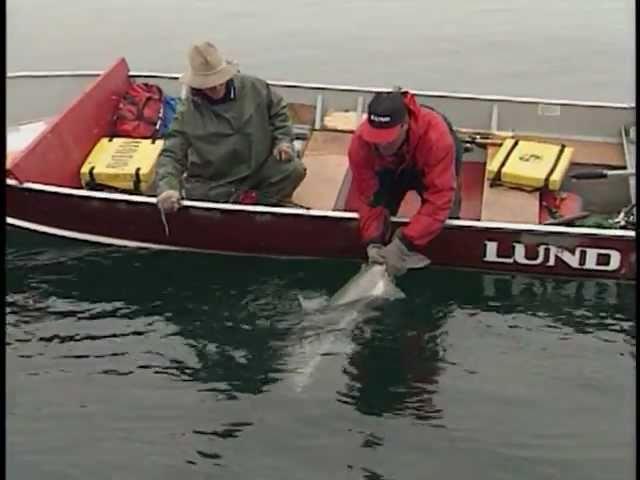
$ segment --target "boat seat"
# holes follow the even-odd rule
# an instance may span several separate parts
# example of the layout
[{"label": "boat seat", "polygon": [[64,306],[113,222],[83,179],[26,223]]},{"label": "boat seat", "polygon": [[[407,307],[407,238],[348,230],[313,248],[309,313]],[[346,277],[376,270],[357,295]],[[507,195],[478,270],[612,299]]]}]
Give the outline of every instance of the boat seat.
[{"label": "boat seat", "polygon": [[[508,222],[517,223],[538,224],[540,217],[540,191],[534,191],[531,192],[502,186],[490,186],[490,181],[485,174],[481,213],[480,220],[485,221]],[[491,159],[499,150],[500,146],[487,146],[487,160]]]},{"label": "boat seat", "polygon": [[[593,165],[615,167],[626,167],[623,144],[621,142],[617,143],[598,141],[577,140],[560,138],[553,138],[554,143],[563,144],[574,149],[571,161],[571,165]],[[518,139],[545,142],[552,140],[544,137],[535,136],[518,135]]]},{"label": "boat seat", "polygon": [[323,131],[313,131],[303,153],[302,160],[307,169],[306,177],[293,194],[292,200],[296,203],[312,209],[331,210],[339,208],[340,199],[344,196],[343,191],[348,183],[348,160],[347,153],[351,137],[349,133]]},{"label": "boat seat", "polygon": [[[483,192],[483,181],[477,181],[478,177],[483,178],[484,174],[483,164],[479,162],[463,162],[462,189],[461,200],[460,219],[469,220],[479,220],[481,216],[481,211]],[[583,201],[581,196],[570,192],[562,192],[562,199],[557,207],[558,214],[562,217],[570,217],[583,211]],[[409,191],[403,200],[398,212],[399,217],[411,218],[421,206],[420,196],[414,191]],[[555,206],[555,192],[544,190],[540,192],[539,218],[537,223],[542,224],[553,219],[550,210],[546,208],[545,204]]]},{"label": "boat seat", "polygon": [[323,128],[330,130],[348,132],[354,132],[360,123],[365,117],[364,115],[359,117],[357,112],[353,111],[331,111],[324,116],[323,121]]},{"label": "boat seat", "polygon": [[[490,187],[489,181],[485,179],[482,195],[482,204],[480,216],[480,220],[536,224],[542,224],[552,219],[549,211],[545,205],[553,204],[555,193],[545,189],[531,192],[500,186]],[[581,196],[575,193],[561,192],[562,200],[558,209],[560,217],[569,217],[581,213],[583,209],[583,201]],[[601,162],[615,158],[616,152],[612,143],[602,147],[600,153],[608,152],[609,156],[603,155],[599,157]],[[571,142],[571,146],[577,146],[582,157],[580,163],[587,163],[584,153],[584,142]],[[499,150],[500,146],[487,146],[487,161]],[[570,163],[576,163],[574,154]]]}]

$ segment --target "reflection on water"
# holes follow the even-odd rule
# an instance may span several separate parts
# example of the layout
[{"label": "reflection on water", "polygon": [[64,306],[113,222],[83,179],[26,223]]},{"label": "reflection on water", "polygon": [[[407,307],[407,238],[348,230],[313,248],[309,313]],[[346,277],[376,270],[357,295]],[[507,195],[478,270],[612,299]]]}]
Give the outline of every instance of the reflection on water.
[{"label": "reflection on water", "polygon": [[[88,450],[95,444],[111,455],[121,455],[122,447],[115,440],[134,427],[137,440],[123,443],[138,453],[160,455],[205,474],[212,466],[245,478],[266,470],[265,478],[287,478],[292,469],[273,465],[268,458],[284,460],[284,450],[302,455],[309,448],[338,453],[346,448],[387,451],[385,461],[354,452],[348,464],[327,466],[320,455],[309,460],[308,478],[321,478],[334,468],[364,478],[405,478],[413,468],[387,464],[389,456],[402,451],[416,462],[431,462],[434,471],[451,472],[451,459],[470,454],[469,462],[485,457],[492,472],[516,468],[506,460],[515,454],[526,465],[551,465],[549,472],[571,472],[578,463],[627,473],[633,467],[631,423],[635,361],[635,285],[595,280],[562,280],[442,270],[409,273],[399,283],[408,298],[357,312],[347,310],[332,318],[304,315],[297,298],[330,295],[358,270],[357,263],[343,262],[283,261],[144,251],[135,252],[47,239],[11,231],[7,252],[6,341],[8,368],[7,412],[10,450],[66,468],[86,468],[81,459],[71,462],[62,447]],[[228,441],[240,442],[246,450],[263,445],[249,462]],[[422,461],[420,442],[428,442],[441,457]],[[55,447],[53,426],[67,437],[60,448]],[[300,389],[300,368],[309,370]],[[523,478],[549,478],[531,471]]]},{"label": "reflection on water", "polygon": [[[438,389],[438,377],[443,370],[446,360],[443,341],[446,337],[446,322],[455,307],[447,304],[414,306],[418,309],[412,312],[407,308],[397,307],[395,314],[387,315],[381,321],[362,329],[353,336],[356,347],[343,371],[349,380],[343,390],[338,392],[340,402],[353,406],[363,414],[381,416],[386,414],[408,416],[427,422],[442,419],[442,410],[436,406],[434,399]],[[434,421],[433,426],[440,425]]]}]

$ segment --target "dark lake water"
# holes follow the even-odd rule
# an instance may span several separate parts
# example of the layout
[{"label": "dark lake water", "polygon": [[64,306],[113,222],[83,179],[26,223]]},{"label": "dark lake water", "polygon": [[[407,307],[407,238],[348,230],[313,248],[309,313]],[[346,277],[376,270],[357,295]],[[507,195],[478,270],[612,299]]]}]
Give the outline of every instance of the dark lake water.
[{"label": "dark lake water", "polygon": [[10,230],[7,254],[7,403],[8,467],[12,478],[285,478],[355,478],[378,479],[424,478],[424,471],[436,478],[632,478],[634,466],[635,347],[635,305],[633,285],[602,281],[554,280],[436,269],[400,280],[408,299],[394,301],[336,334],[300,389],[297,370],[313,360],[297,350],[296,339],[308,331],[320,341],[329,334],[301,313],[296,295],[310,297],[333,293],[358,267],[351,262],[284,261],[155,252],[135,252],[54,240]]},{"label": "dark lake water", "polygon": [[[10,479],[387,479],[628,479],[635,473],[635,285],[607,281],[550,279],[441,269],[409,274],[398,283],[408,297],[354,315],[347,327],[335,329],[342,319],[302,313],[297,295],[313,298],[332,294],[358,270],[356,262],[298,261],[128,250],[50,238],[9,229],[6,248],[6,363],[7,474]],[[45,0],[9,1],[7,7],[8,70],[101,69],[123,54],[135,70],[182,71],[186,49],[194,40],[212,39],[251,72],[272,79],[381,86],[396,82],[421,89],[627,102],[634,102],[634,6],[630,1],[452,2],[276,1],[266,3],[157,0],[55,3]],[[30,103],[29,96],[7,99],[10,119],[25,119],[56,107],[62,97],[52,93],[49,105]]]}]

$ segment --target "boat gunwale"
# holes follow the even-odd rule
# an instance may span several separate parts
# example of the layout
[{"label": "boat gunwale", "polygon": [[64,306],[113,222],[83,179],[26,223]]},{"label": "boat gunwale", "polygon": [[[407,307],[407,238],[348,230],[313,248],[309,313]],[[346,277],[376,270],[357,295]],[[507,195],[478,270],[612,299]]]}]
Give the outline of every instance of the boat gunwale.
[{"label": "boat gunwale", "polygon": [[[533,97],[525,97],[461,93],[438,91],[424,91],[410,89],[415,95],[421,96],[458,99],[533,104],[603,108],[630,109],[635,109],[635,104],[629,103],[587,101],[560,99],[548,99]],[[390,91],[390,88],[378,87],[362,87],[350,85],[336,85],[317,83],[310,83],[268,80],[267,83],[273,86],[285,88],[315,90],[324,90],[342,92],[374,93]],[[68,71],[20,71],[6,74],[6,79],[80,77],[97,77],[104,71],[94,70],[70,70]],[[131,71],[128,77],[145,78],[157,78],[171,80],[178,80],[182,74],[157,72]]]},{"label": "boat gunwale", "polygon": [[[636,234],[634,230],[611,229],[603,229],[583,227],[572,227],[549,225],[544,225],[457,219],[447,219],[444,226],[493,230],[503,230],[541,234],[564,234],[574,236],[585,236],[607,238],[636,239]],[[181,201],[183,207],[205,210],[232,211],[259,214],[294,215],[338,219],[358,220],[358,212],[294,208],[286,207],[260,206],[188,200]],[[21,183],[14,179],[6,178],[6,185],[28,190],[32,190],[78,197],[87,197],[104,200],[119,201],[156,205],[156,198],[151,196],[96,191],[28,182]],[[408,223],[410,219],[406,217],[391,216],[392,221],[399,223]]]},{"label": "boat gunwale", "polygon": [[[7,225],[19,229],[24,229],[44,234],[56,235],[73,240],[87,241],[119,247],[152,249],[162,251],[177,251],[194,253],[226,255],[248,257],[258,257],[307,261],[318,261],[325,260],[325,257],[305,256],[295,256],[256,254],[202,249],[145,242],[134,242],[117,238],[90,234],[52,227],[32,222],[28,222],[11,217],[7,217]],[[600,282],[633,285],[637,283],[635,279],[616,278],[580,277],[554,273],[553,278],[558,280],[582,282]],[[494,276],[509,277],[515,272],[494,270],[481,270],[477,268],[460,266],[452,267],[440,264],[431,264],[430,269],[441,270],[454,268],[458,271],[464,271]],[[518,272],[518,274],[536,279],[549,280],[549,274],[529,272]],[[343,261],[359,261],[356,259],[342,258]]]}]

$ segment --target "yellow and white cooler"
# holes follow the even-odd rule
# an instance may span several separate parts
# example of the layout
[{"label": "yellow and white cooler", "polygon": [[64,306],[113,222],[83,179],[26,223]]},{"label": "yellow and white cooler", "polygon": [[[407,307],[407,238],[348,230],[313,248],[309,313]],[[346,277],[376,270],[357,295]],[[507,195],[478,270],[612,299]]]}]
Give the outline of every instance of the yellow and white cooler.
[{"label": "yellow and white cooler", "polygon": [[555,191],[559,189],[570,165],[573,152],[573,148],[562,144],[553,144],[509,138],[505,140],[499,150],[487,164],[487,177],[492,183],[529,190],[533,190],[545,188]]},{"label": "yellow and white cooler", "polygon": [[81,182],[85,188],[92,189],[108,187],[119,190],[140,193],[150,193],[155,174],[155,164],[163,145],[163,139],[148,139],[109,137],[104,137],[96,144],[87,158],[81,169]]}]

